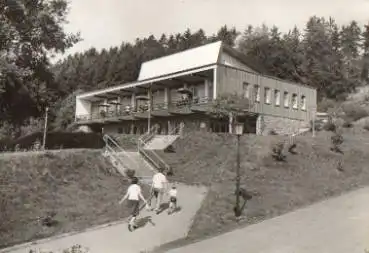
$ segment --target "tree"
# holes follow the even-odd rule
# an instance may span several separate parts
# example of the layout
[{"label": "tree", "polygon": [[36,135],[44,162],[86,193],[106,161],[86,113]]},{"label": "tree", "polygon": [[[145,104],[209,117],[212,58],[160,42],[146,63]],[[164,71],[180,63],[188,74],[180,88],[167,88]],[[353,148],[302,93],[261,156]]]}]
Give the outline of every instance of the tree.
[{"label": "tree", "polygon": [[362,70],[361,63],[361,59],[359,59],[359,52],[361,40],[361,30],[356,21],[352,21],[348,26],[343,26],[341,33],[341,49],[343,54],[343,58],[344,72],[345,77],[351,81],[352,89],[353,89],[360,84],[360,79]]},{"label": "tree", "polygon": [[60,101],[54,109],[53,115],[54,114],[55,115],[55,119],[53,120],[52,127],[56,130],[63,130],[67,129],[68,126],[73,123],[74,119],[75,107],[75,99],[77,95],[83,92],[83,90],[78,90],[69,95],[64,99]]},{"label": "tree", "polygon": [[210,106],[207,112],[209,116],[221,119],[228,118],[231,124],[233,124],[239,115],[240,116],[247,115],[253,107],[253,103],[248,99],[241,96],[237,94],[224,93],[214,100]]},{"label": "tree", "polygon": [[362,34],[363,41],[362,45],[363,55],[363,63],[361,73],[361,79],[366,82],[369,83],[369,22],[368,24],[364,26],[364,30]]},{"label": "tree", "polygon": [[66,17],[68,5],[66,0],[58,0],[40,1],[42,0],[28,1],[6,0],[0,2],[0,54],[1,58],[0,99],[0,120],[7,120],[20,125],[26,117],[33,116],[39,116],[42,109],[45,105],[56,99],[55,91],[57,87],[53,81],[53,76],[50,70],[49,54],[53,54],[63,52],[80,40],[79,34],[68,34],[64,32],[63,25],[66,21]]},{"label": "tree", "polygon": [[332,28],[331,30],[333,19],[328,22],[323,18],[319,18],[315,16],[310,18],[307,24],[303,42],[304,52],[305,57],[304,58],[303,70],[307,79],[312,86],[317,88],[319,97],[336,98],[338,94],[346,94],[352,89],[345,78],[343,76],[340,69],[333,67],[337,60],[338,55],[336,53],[332,41]]},{"label": "tree", "polygon": [[233,27],[230,29],[225,25],[218,30],[216,37],[217,40],[221,40],[222,41],[226,44],[232,47],[236,46],[235,45],[235,41],[237,37],[240,33],[237,31],[235,27]]}]

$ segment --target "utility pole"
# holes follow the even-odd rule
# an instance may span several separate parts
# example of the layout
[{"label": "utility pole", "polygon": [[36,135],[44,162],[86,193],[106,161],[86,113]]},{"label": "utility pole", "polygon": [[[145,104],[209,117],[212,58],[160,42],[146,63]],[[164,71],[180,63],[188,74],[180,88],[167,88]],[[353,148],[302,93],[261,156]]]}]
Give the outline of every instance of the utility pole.
[{"label": "utility pole", "polygon": [[45,117],[44,128],[43,139],[42,150],[45,150],[46,142],[47,127],[48,123],[48,113],[49,109],[50,108],[46,107],[45,112]]},{"label": "utility pole", "polygon": [[240,138],[243,133],[244,125],[243,123],[237,123],[233,125],[235,125],[235,133],[237,137],[237,156],[236,179],[236,204],[234,209],[235,215],[236,217],[240,217],[242,212],[241,208],[240,207]]}]

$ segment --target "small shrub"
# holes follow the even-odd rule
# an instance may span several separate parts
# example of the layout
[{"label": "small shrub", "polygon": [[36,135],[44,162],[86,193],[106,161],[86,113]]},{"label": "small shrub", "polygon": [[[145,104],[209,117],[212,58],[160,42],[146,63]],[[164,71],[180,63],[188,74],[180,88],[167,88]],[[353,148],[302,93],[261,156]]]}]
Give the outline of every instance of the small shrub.
[{"label": "small shrub", "polygon": [[359,105],[355,104],[350,104],[343,107],[343,111],[347,117],[353,120],[354,121],[356,121],[362,118],[369,116],[369,114],[367,110]]},{"label": "small shrub", "polygon": [[331,143],[332,145],[331,150],[335,152],[342,153],[341,149],[340,147],[344,140],[343,141],[343,136],[339,133],[334,133],[336,134],[332,135],[331,139]]},{"label": "small shrub", "polygon": [[278,135],[278,133],[273,129],[269,131],[269,135]]},{"label": "small shrub", "polygon": [[342,127],[347,128],[352,128],[353,126],[352,122],[348,120],[345,120],[343,124],[342,123]]},{"label": "small shrub", "polygon": [[330,131],[335,132],[336,130],[336,126],[331,120],[329,121],[324,125],[323,129],[327,131]]},{"label": "small shrub", "polygon": [[285,145],[284,142],[280,142],[272,146],[272,157],[277,161],[285,161],[285,157],[286,158],[284,154],[283,155],[284,145]]},{"label": "small shrub", "polygon": [[337,101],[335,100],[328,99],[324,99],[318,103],[318,108],[317,108],[319,112],[326,112],[330,109],[335,108],[337,105]]}]

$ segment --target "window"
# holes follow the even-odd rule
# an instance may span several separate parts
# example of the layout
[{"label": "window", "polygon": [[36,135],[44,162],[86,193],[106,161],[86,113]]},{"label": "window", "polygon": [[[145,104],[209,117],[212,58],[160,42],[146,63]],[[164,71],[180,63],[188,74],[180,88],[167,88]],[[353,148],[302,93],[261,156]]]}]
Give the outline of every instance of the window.
[{"label": "window", "polygon": [[301,108],[302,110],[306,110],[306,98],[303,94],[301,97]]},{"label": "window", "polygon": [[271,89],[269,87],[265,87],[264,90],[264,101],[266,104],[270,104],[271,102]]},{"label": "window", "polygon": [[292,105],[293,109],[298,109],[298,103],[297,94],[292,94]]},{"label": "window", "polygon": [[289,96],[288,92],[284,92],[284,107],[287,107],[288,109],[289,105]]},{"label": "window", "polygon": [[118,127],[117,132],[119,133],[117,134],[122,134],[123,132],[123,128],[122,127]]},{"label": "window", "polygon": [[255,102],[260,102],[260,86],[258,85],[254,85],[254,98]]},{"label": "window", "polygon": [[274,98],[275,104],[276,106],[280,106],[280,91],[279,90],[275,90],[274,93]]},{"label": "window", "polygon": [[249,90],[250,86],[249,83],[245,82],[243,84],[243,92],[244,98],[249,98]]}]

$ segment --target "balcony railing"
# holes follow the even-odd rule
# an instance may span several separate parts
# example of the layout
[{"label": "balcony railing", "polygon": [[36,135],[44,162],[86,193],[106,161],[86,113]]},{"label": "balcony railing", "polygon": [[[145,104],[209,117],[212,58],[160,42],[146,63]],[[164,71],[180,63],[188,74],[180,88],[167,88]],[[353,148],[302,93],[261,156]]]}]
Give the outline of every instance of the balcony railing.
[{"label": "balcony railing", "polygon": [[[123,118],[127,116],[133,116],[140,113],[145,113],[149,111],[149,107],[148,103],[143,105],[139,105],[135,107],[130,106],[126,106],[117,110],[107,111],[100,111],[99,113],[95,113],[86,115],[81,115],[77,116],[76,121],[78,122],[100,120],[116,118]],[[176,101],[169,103],[153,103],[151,110],[151,112],[160,111],[172,111],[179,110],[185,108],[191,108],[191,106],[195,106],[206,105],[213,100],[205,97],[201,98],[196,97],[192,99],[184,99]]]}]

